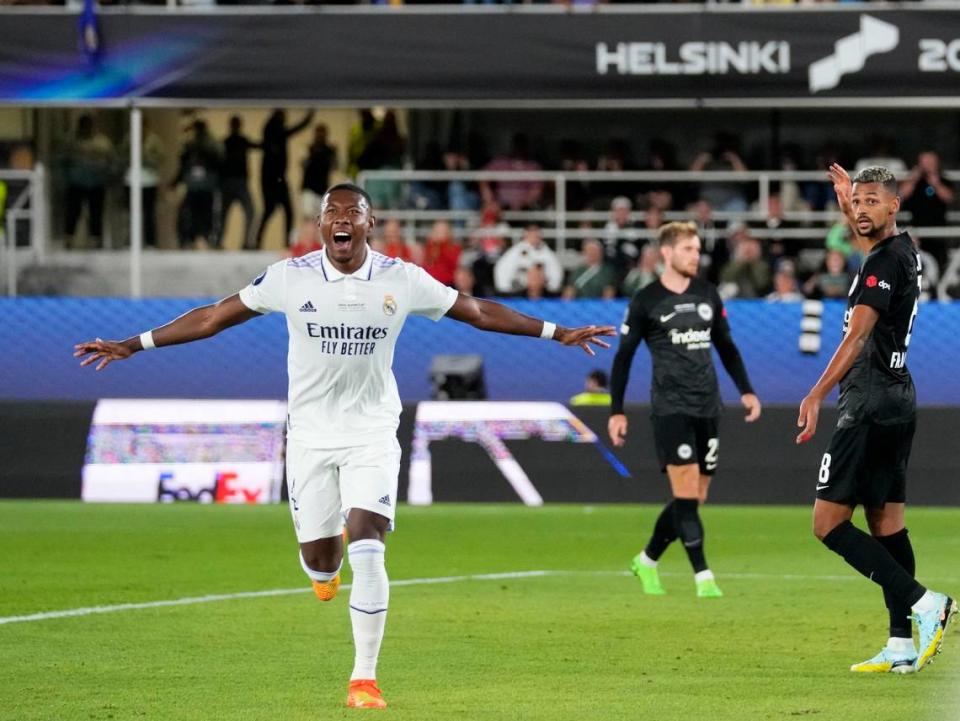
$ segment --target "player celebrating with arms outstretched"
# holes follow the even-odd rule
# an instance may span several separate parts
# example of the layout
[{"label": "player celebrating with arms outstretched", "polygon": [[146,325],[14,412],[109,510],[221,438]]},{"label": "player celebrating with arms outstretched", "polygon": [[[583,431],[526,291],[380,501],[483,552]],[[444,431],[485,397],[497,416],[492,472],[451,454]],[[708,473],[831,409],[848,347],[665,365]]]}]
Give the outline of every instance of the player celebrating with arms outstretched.
[{"label": "player celebrating with arms outstretched", "polygon": [[[890,635],[887,645],[873,658],[850,667],[853,672],[886,672],[907,673],[922,669],[940,649],[943,635],[958,606],[946,595],[927,590],[914,579],[914,553],[904,524],[906,469],[915,428],[916,399],[912,379],[905,363],[921,290],[921,260],[908,234],[897,230],[896,215],[900,207],[896,179],[886,167],[868,167],[853,179],[836,163],[828,170],[840,207],[865,258],[849,292],[841,342],[823,374],[801,403],[798,424],[802,429],[796,443],[807,442],[816,431],[821,402],[839,382],[839,420],[819,469],[813,525],[816,537],[858,571],[882,587],[890,618]],[[850,523],[855,506],[863,504],[870,536]],[[918,653],[912,638],[911,614],[918,623],[920,648]]]},{"label": "player celebrating with arms outstretched", "polygon": [[742,359],[732,339],[722,300],[714,286],[697,278],[701,244],[694,223],[671,222],[659,228],[658,239],[664,269],[659,279],[636,293],[631,302],[621,332],[621,339],[611,374],[611,415],[607,427],[614,446],[624,445],[628,425],[623,402],[632,360],[641,341],[647,340],[653,363],[651,409],[655,443],[661,469],[667,473],[674,499],[662,510],[646,549],[634,558],[631,566],[647,594],[664,594],[657,569],[659,559],[671,542],[680,538],[693,568],[698,597],[722,597],[704,554],[704,531],[697,507],[706,501],[709,484],[717,466],[719,450],[719,417],[722,406],[711,350],[715,346],[726,369],[740,392],[748,423],[760,417],[761,405],[752,389]]},{"label": "player celebrating with arms outstretched", "polygon": [[300,547],[300,561],[320,600],[331,600],[338,590],[343,553],[341,534],[345,517],[353,582],[349,603],[356,655],[347,698],[348,707],[381,708],[387,706],[376,684],[376,666],[384,631],[390,589],[384,561],[386,534],[394,519],[401,451],[396,438],[401,404],[391,366],[397,338],[407,316],[414,313],[438,320],[445,315],[483,330],[546,338],[593,353],[591,346],[610,347],[601,337],[616,335],[612,327],[591,326],[569,329],[515,312],[501,304],[464,295],[436,281],[421,268],[372,251],[366,242],[375,225],[369,195],[356,185],[344,184],[331,188],[322,198],[319,224],[324,250],[273,264],[242,291],[215,304],[196,308],[166,325],[120,342],[98,340],[77,344],[75,356],[85,356],[82,366],[97,362],[97,370],[142,350],[203,339],[268,312],[284,312],[289,333],[288,374],[287,480],[291,511]]}]

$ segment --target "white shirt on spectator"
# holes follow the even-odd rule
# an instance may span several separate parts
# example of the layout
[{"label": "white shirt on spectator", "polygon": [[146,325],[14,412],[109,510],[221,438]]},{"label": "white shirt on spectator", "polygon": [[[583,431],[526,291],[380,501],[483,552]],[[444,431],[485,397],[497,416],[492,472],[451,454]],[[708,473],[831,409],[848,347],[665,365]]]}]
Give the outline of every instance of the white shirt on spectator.
[{"label": "white shirt on spectator", "polygon": [[395,343],[408,314],[423,315],[437,321],[454,305],[459,293],[435,280],[419,267],[372,251],[368,246],[364,263],[354,274],[344,275],[333,266],[323,250],[275,263],[238,294],[243,304],[259,313],[284,312],[289,334],[288,359],[288,437],[309,448],[345,448],[394,439],[402,406],[392,368]]},{"label": "white shirt on spectator", "polygon": [[562,289],[564,272],[561,264],[554,251],[543,243],[536,247],[525,240],[521,240],[505,252],[494,266],[494,282],[498,292],[508,294],[523,292],[526,287],[526,278],[528,269],[536,265],[542,265],[546,279],[546,287],[550,292],[557,293]]}]

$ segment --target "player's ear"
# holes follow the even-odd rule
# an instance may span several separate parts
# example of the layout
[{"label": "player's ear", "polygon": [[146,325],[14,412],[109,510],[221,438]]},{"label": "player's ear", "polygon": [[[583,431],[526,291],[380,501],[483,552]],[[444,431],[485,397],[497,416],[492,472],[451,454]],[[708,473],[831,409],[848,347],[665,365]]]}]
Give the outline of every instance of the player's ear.
[{"label": "player's ear", "polygon": [[372,232],[374,230],[376,223],[376,217],[371,214],[369,218],[368,225],[368,233]]},{"label": "player's ear", "polygon": [[891,205],[891,210],[893,215],[895,215],[899,212],[901,205],[901,197],[898,195],[893,198]]}]

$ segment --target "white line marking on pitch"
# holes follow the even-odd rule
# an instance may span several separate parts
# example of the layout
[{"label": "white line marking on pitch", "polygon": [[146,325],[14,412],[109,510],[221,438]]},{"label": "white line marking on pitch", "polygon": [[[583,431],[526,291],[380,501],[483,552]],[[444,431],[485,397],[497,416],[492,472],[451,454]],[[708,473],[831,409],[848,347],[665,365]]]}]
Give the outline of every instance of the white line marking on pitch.
[{"label": "white line marking on pitch", "polygon": [[[311,591],[310,586],[288,589],[279,589],[188,597],[178,599],[88,607],[45,612],[15,616],[0,617],[0,625],[111,613],[124,611],[199,604],[242,599],[272,597],[299,594]],[[405,579],[390,581],[391,587],[445,584],[467,581],[485,581],[580,575],[607,576],[632,576],[629,571],[582,571],[560,570],[533,570],[526,571]],[[821,575],[738,573],[722,573],[721,578],[754,580],[853,581],[862,578],[857,575]],[[690,575],[676,572],[664,572],[663,576],[679,576]],[[351,584],[344,584],[341,589],[349,589]],[[943,581],[950,579],[936,579]]]}]

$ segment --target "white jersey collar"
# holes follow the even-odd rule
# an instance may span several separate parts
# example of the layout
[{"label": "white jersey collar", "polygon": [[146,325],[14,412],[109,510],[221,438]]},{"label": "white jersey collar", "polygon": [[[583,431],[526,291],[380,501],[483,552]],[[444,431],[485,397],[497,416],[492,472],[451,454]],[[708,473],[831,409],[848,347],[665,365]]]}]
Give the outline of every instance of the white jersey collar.
[{"label": "white jersey collar", "polygon": [[[370,280],[372,276],[373,252],[367,244],[365,248],[366,255],[363,263],[358,270],[349,275],[353,278],[366,281]],[[334,282],[348,276],[336,269],[327,257],[325,248],[321,255],[321,267],[324,277],[327,282]]]}]

